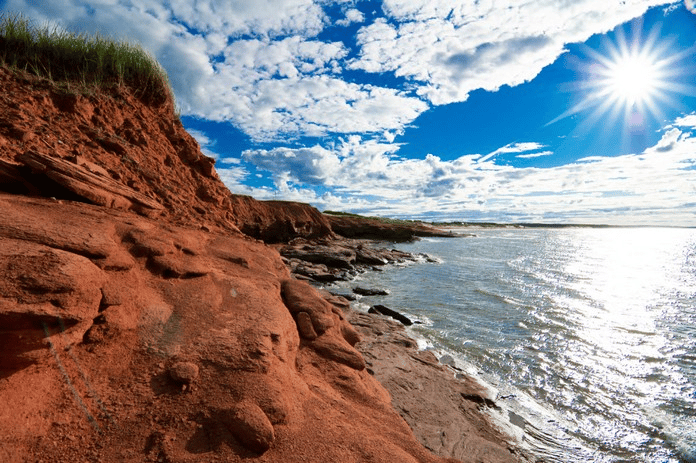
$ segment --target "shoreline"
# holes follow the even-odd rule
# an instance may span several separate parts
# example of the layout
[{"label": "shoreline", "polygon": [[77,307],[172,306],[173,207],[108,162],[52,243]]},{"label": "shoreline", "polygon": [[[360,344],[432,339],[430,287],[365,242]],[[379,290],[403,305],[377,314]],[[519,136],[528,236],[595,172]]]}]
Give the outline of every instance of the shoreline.
[{"label": "shoreline", "polygon": [[[389,271],[389,266],[409,262],[419,266],[435,262],[432,257],[422,254],[414,254],[390,248],[393,242],[387,240],[338,238],[334,240],[312,243],[302,240],[301,246],[312,259],[309,266],[324,265],[324,272],[333,273],[339,278],[312,280],[302,266],[297,263],[297,257],[284,261],[291,272],[301,272],[293,276],[307,280],[318,287],[327,300],[341,307],[348,320],[357,330],[362,340],[355,346],[365,359],[367,370],[390,393],[392,406],[408,424],[416,437],[425,447],[437,455],[465,462],[484,461],[488,463],[530,463],[536,460],[519,446],[514,436],[505,432],[490,412],[502,410],[485,385],[456,367],[441,362],[431,350],[418,348],[418,342],[408,331],[399,313],[381,314],[375,311],[365,312],[353,307],[352,301],[362,301],[358,298],[349,300],[344,297],[353,295],[324,288],[324,284],[348,283],[351,288],[356,274]],[[345,269],[329,267],[325,264],[335,258],[338,250],[345,258],[347,249],[359,250],[366,248],[387,262],[378,266],[357,265],[355,275],[345,274]],[[390,289],[380,287],[377,291]],[[340,265],[346,262],[333,261]]]},{"label": "shoreline", "polygon": [[469,375],[459,374],[439,360],[431,351],[418,349],[417,342],[406,333],[402,325],[397,322],[375,315],[355,312],[348,318],[364,338],[357,346],[375,377],[391,394],[393,406],[406,421],[419,441],[427,448],[439,456],[458,459],[464,462],[474,461],[499,462],[531,462],[535,460],[519,448],[512,436],[505,434],[488,414],[488,409],[498,409],[498,405],[489,395],[485,387]]}]

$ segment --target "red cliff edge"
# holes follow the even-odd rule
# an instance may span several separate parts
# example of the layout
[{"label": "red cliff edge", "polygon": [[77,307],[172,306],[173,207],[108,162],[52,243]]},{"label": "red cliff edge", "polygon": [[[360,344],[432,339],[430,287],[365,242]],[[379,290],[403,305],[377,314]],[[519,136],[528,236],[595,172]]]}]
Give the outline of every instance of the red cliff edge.
[{"label": "red cliff edge", "polygon": [[[278,202],[265,203],[230,193],[217,176],[213,160],[202,155],[195,140],[182,128],[171,103],[149,107],[123,88],[95,91],[70,89],[36,77],[0,68],[0,369],[0,462],[197,462],[220,461],[313,462],[443,462],[453,455],[464,461],[520,461],[501,435],[476,413],[481,392],[475,385],[458,385],[453,404],[475,424],[467,428],[427,429],[418,439],[391,403],[411,385],[412,414],[428,424],[416,397],[426,378],[414,372],[413,381],[399,381],[387,367],[376,372],[378,363],[390,361],[378,351],[419,359],[420,352],[404,349],[404,338],[396,328],[370,326],[374,316],[353,314],[345,300],[324,294],[292,276],[277,251],[262,242],[285,242],[293,238],[335,238],[328,219],[308,205]],[[444,372],[444,368],[427,356],[406,366],[415,370],[418,364]],[[457,436],[458,450],[442,444],[446,431],[472,435]],[[381,376],[403,392],[391,395],[376,378]]]}]

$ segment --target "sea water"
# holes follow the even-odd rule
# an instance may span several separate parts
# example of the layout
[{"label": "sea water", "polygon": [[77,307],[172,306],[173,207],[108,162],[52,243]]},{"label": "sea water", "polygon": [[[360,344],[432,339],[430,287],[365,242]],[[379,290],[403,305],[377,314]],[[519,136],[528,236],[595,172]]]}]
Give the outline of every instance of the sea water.
[{"label": "sea water", "polygon": [[520,444],[547,462],[696,462],[696,229],[614,228],[508,229],[469,230],[477,236],[446,239],[425,239],[412,244],[398,245],[398,249],[437,257],[439,262],[403,266],[362,275],[359,284],[390,289],[390,296],[361,298],[361,308],[380,302],[420,322],[410,329],[427,347],[490,386],[499,408],[490,411]]}]

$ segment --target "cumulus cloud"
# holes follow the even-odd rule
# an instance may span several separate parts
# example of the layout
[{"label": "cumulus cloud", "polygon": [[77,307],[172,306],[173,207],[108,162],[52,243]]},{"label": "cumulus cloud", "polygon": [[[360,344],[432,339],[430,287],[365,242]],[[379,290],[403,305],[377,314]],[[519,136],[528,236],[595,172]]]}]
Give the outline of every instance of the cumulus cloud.
[{"label": "cumulus cloud", "polygon": [[[358,2],[338,1],[343,18],[330,18],[324,10],[333,3],[316,0],[202,0],[198,2],[149,0],[134,3],[126,0],[31,2],[27,0],[7,0],[4,10],[21,11],[38,21],[49,21],[71,30],[98,32],[139,42],[160,60],[169,72],[182,114],[229,122],[258,142],[283,140],[289,137],[384,133],[392,139],[431,106],[464,100],[473,89],[495,90],[503,85],[515,85],[534,78],[542,68],[555,60],[566,43],[580,41],[643,13],[650,6],[666,3],[662,0],[635,0],[631,2],[607,2],[603,0],[578,0],[573,2],[508,0],[453,3],[445,0],[385,0],[375,18],[368,24]],[[354,42],[333,42],[319,39],[321,31],[364,22]],[[378,75],[391,74],[405,79],[406,84],[382,87],[378,78],[361,81],[346,78],[346,70],[357,70]]]},{"label": "cumulus cloud", "polygon": [[696,114],[691,114],[680,117],[676,119],[673,125],[680,127],[696,127]]},{"label": "cumulus cloud", "polygon": [[669,151],[673,149],[679,140],[682,135],[682,131],[676,128],[669,128],[665,133],[655,147],[655,150],[662,152]]},{"label": "cumulus cloud", "polygon": [[[70,30],[95,32],[139,42],[159,60],[168,71],[182,113],[218,121],[228,121],[257,141],[267,141],[296,136],[323,136],[330,133],[345,133],[399,131],[429,107],[426,103],[402,90],[346,81],[340,75],[347,52],[343,43],[319,41],[314,37],[329,25],[321,4],[310,0],[212,1],[189,2],[180,0],[171,2],[148,0],[136,4],[123,0],[109,0],[97,4],[81,0],[37,4],[23,0],[8,0],[4,10],[22,12],[40,23],[49,22]],[[358,22],[364,19],[358,10],[351,8],[344,13],[347,21]]]},{"label": "cumulus cloud", "polygon": [[[465,155],[453,160],[444,160],[429,154],[423,159],[405,159],[395,156],[399,146],[351,137],[330,148],[278,148],[271,150],[246,152],[244,159],[270,172],[280,188],[292,194],[294,198],[312,202],[316,207],[360,211],[360,201],[370,198],[369,213],[430,219],[457,218],[526,221],[625,222],[624,212],[628,211],[645,218],[648,210],[650,223],[667,225],[678,219],[693,224],[693,217],[688,218],[684,211],[693,210],[693,196],[696,192],[696,179],[693,174],[696,164],[696,140],[685,134],[667,131],[660,142],[642,153],[611,157],[596,156],[585,158],[575,163],[551,168],[520,168],[498,165],[477,155]],[[543,145],[530,142],[502,147],[496,151],[512,153],[541,149]],[[316,184],[331,185],[331,202],[308,191],[308,187]],[[533,155],[549,155],[542,151]],[[667,143],[672,149],[664,150]]]},{"label": "cumulus cloud", "polygon": [[456,5],[444,0],[385,0],[383,8],[388,19],[382,19],[362,28],[358,36],[358,41],[361,47],[359,58],[351,63],[351,67],[374,73],[390,72],[417,82],[419,95],[436,105],[466,100],[470,92],[476,89],[495,90],[504,85],[516,85],[532,79],[547,65],[564,52],[564,44],[584,41],[593,34],[605,32],[619,24],[643,14],[649,7],[666,3],[659,0],[638,0],[630,2],[608,2],[601,0],[579,0],[571,2],[559,2],[554,0],[522,1],[517,0],[466,2]]},{"label": "cumulus cloud", "polygon": [[345,13],[345,18],[337,21],[336,24],[340,26],[347,26],[354,23],[360,23],[364,22],[365,18],[364,14],[359,10],[354,8],[350,8]]}]

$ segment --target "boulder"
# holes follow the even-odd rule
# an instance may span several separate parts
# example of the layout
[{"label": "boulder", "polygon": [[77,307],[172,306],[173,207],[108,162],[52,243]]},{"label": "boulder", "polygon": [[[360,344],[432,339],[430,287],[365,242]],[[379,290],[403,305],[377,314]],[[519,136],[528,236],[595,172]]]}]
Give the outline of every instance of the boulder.
[{"label": "boulder", "polygon": [[237,440],[244,446],[250,450],[257,453],[263,453],[267,451],[275,440],[275,434],[273,426],[269,419],[261,408],[255,403],[248,401],[243,401],[235,405],[231,410],[227,424],[228,428]]},{"label": "boulder", "polygon": [[360,295],[365,296],[385,296],[390,294],[388,290],[384,289],[367,288],[359,287],[360,286],[353,288],[353,292]]},{"label": "boulder", "polygon": [[330,360],[346,365],[355,370],[362,370],[366,367],[364,360],[357,350],[353,347],[360,339],[358,334],[343,317],[339,308],[334,306],[325,299],[320,292],[305,282],[291,279],[282,282],[281,293],[286,306],[296,320],[298,330],[304,341],[320,355]]},{"label": "boulder", "polygon": [[352,269],[356,261],[356,251],[347,247],[336,245],[303,245],[301,246],[286,246],[280,250],[281,255],[289,259],[295,258],[304,261],[317,264],[322,264],[331,268]]},{"label": "boulder", "polygon": [[199,367],[195,363],[189,362],[175,362],[170,367],[168,371],[170,376],[175,382],[187,385],[193,383],[198,378],[199,372]]},{"label": "boulder", "polygon": [[368,313],[385,315],[395,319],[401,323],[406,326],[411,326],[413,323],[409,318],[402,314],[398,312],[383,305],[373,305],[368,311]]}]

